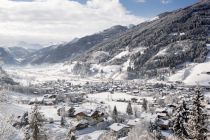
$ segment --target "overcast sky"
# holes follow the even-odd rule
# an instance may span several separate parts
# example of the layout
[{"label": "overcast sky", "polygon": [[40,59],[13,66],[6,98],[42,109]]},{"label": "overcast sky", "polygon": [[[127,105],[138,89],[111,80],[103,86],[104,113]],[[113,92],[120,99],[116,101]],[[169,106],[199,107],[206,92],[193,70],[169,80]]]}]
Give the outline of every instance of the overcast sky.
[{"label": "overcast sky", "polygon": [[[23,41],[31,43],[38,43],[47,45],[53,43],[67,42],[76,37],[80,37],[97,32],[101,31],[114,25],[122,25],[137,24],[146,20],[153,17],[161,12],[174,9],[188,5],[195,2],[195,0],[6,0],[0,0],[0,44],[15,44],[16,42]],[[158,2],[158,5],[156,4],[156,9],[150,7],[155,6],[155,5],[151,5],[151,1]],[[187,1],[189,2],[182,2]]]}]

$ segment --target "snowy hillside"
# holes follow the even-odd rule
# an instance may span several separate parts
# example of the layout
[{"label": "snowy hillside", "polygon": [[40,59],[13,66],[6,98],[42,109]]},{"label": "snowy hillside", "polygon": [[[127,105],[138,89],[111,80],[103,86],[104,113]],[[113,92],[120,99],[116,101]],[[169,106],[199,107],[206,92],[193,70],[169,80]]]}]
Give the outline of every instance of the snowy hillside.
[{"label": "snowy hillside", "polygon": [[[195,64],[188,64],[190,65],[186,68],[177,72],[177,73],[173,75],[168,79],[171,81],[181,81],[185,83],[187,85],[197,85],[210,86],[210,53],[209,51],[206,60],[204,63],[199,64],[193,63]],[[207,47],[210,52],[210,46],[210,44],[205,45],[207,46]]]}]

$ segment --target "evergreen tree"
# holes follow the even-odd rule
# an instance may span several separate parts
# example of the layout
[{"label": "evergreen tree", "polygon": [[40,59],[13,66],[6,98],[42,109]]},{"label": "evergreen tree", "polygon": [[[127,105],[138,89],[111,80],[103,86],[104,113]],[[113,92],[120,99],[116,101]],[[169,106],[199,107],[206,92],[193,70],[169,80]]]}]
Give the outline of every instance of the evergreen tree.
[{"label": "evergreen tree", "polygon": [[148,102],[144,97],[142,105],[142,109],[145,111],[147,111],[148,107],[147,104],[148,106]]},{"label": "evergreen tree", "polygon": [[62,107],[60,111],[61,117],[61,126],[65,126],[66,122],[65,115],[65,107]]},{"label": "evergreen tree", "polygon": [[190,139],[201,140],[206,140],[207,138],[206,134],[207,132],[207,122],[206,124],[207,119],[207,115],[208,114],[204,113],[204,106],[202,104],[204,99],[204,95],[198,90],[197,89],[195,97],[193,99],[193,103],[190,114],[188,123],[187,124],[187,129],[189,136]]},{"label": "evergreen tree", "polygon": [[189,110],[186,106],[186,104],[184,100],[181,105],[178,107],[175,117],[173,121],[173,129],[174,133],[178,138],[183,139],[189,137],[189,136],[186,130],[185,125],[186,124],[188,120]]},{"label": "evergreen tree", "polygon": [[61,116],[61,124],[59,125],[64,126],[65,126],[65,123],[66,121],[64,116]]},{"label": "evergreen tree", "polygon": [[75,112],[75,108],[73,107],[71,107],[67,112],[67,116],[69,117],[73,117]]},{"label": "evergreen tree", "polygon": [[132,109],[131,102],[129,102],[127,108],[126,112],[127,112],[128,115],[133,115],[133,110]]},{"label": "evergreen tree", "polygon": [[32,134],[31,138],[34,140],[38,140],[42,139],[40,137],[42,134],[41,127],[43,124],[44,119],[43,116],[39,111],[38,105],[34,105],[36,106],[34,107],[32,112],[31,113],[31,114],[29,122],[30,128],[32,132]]},{"label": "evergreen tree", "polygon": [[118,122],[118,112],[116,106],[114,106],[114,109],[112,113],[112,117],[114,121],[114,122]]}]

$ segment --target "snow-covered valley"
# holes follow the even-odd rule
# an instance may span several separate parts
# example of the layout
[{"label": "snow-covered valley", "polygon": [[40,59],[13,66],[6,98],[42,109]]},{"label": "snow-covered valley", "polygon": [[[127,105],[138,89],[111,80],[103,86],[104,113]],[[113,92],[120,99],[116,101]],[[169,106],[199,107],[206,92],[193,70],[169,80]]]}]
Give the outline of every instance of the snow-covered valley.
[{"label": "snow-covered valley", "polygon": [[[210,5],[210,0],[200,0],[196,3],[190,0],[184,2],[172,0],[159,0],[152,4],[147,0],[129,0],[125,1],[115,0],[6,0],[0,1],[0,28],[0,78],[0,140],[206,140],[210,139]],[[146,16],[158,11],[165,12],[150,19]],[[135,13],[140,10],[145,10],[148,5],[149,12],[142,12],[143,15]],[[178,9],[173,11],[166,11],[170,9]]]},{"label": "snow-covered valley", "polygon": [[[168,79],[175,82],[170,82],[166,80],[162,81],[158,81],[158,79],[148,80],[117,80],[104,77],[83,77],[74,75],[71,71],[71,67],[60,64],[47,66],[9,67],[3,67],[13,79],[21,84],[19,88],[6,87],[1,93],[4,100],[0,103],[0,116],[9,119],[4,126],[9,129],[13,128],[13,135],[7,133],[7,140],[23,140],[25,137],[27,129],[24,125],[25,120],[24,115],[27,111],[29,118],[34,110],[34,106],[38,105],[39,111],[45,119],[42,125],[42,129],[49,140],[65,140],[69,131],[79,140],[102,140],[109,135],[112,137],[118,136],[117,137],[125,139],[130,139],[132,133],[137,133],[133,130],[139,128],[143,129],[141,125],[142,122],[154,122],[159,121],[161,137],[165,138],[172,137],[172,133],[168,127],[171,118],[176,111],[172,106],[177,106],[183,98],[186,100],[194,96],[190,93],[195,92],[193,84],[189,87],[187,80],[191,77],[193,72],[189,73],[186,73],[186,69],[197,71],[196,68],[203,64],[193,64],[185,69],[178,71]],[[206,96],[205,104],[209,101],[210,94],[208,90],[204,88],[202,90]],[[113,114],[115,109],[117,109],[118,119],[116,126]],[[27,92],[17,92],[16,90],[22,87],[22,85]],[[91,113],[99,113],[96,120],[92,118]],[[177,81],[181,81],[184,79],[185,84],[176,84]],[[32,88],[34,92],[27,91],[27,87]],[[140,134],[135,136],[137,139],[144,136]],[[130,103],[130,105],[132,112],[130,115],[128,109]],[[107,74],[109,69],[104,69],[104,73]],[[122,131],[127,135],[117,134]],[[208,61],[207,64],[203,63],[207,69]],[[126,133],[127,129],[131,132]],[[183,79],[183,74],[185,72],[185,76]],[[11,125],[15,126],[15,130],[12,126]]]}]

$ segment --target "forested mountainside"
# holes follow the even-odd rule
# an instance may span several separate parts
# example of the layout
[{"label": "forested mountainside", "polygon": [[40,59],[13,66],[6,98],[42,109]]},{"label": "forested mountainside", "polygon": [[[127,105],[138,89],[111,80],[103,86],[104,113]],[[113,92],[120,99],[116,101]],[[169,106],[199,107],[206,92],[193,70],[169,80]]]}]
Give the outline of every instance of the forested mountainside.
[{"label": "forested mountainside", "polygon": [[[117,38],[99,44],[94,47],[83,56],[74,60],[78,61],[79,60],[88,63],[99,63],[105,65],[121,65],[129,60],[129,64],[128,71],[133,73],[153,75],[157,74],[157,69],[169,67],[175,67],[186,62],[204,62],[208,52],[206,44],[208,43],[209,36],[210,20],[210,1],[203,1],[188,7],[171,12],[164,13],[159,15],[159,18],[155,19],[155,20],[142,23],[130,29],[123,33]],[[123,53],[127,51],[129,53]],[[120,54],[121,56],[116,58]]]}]

